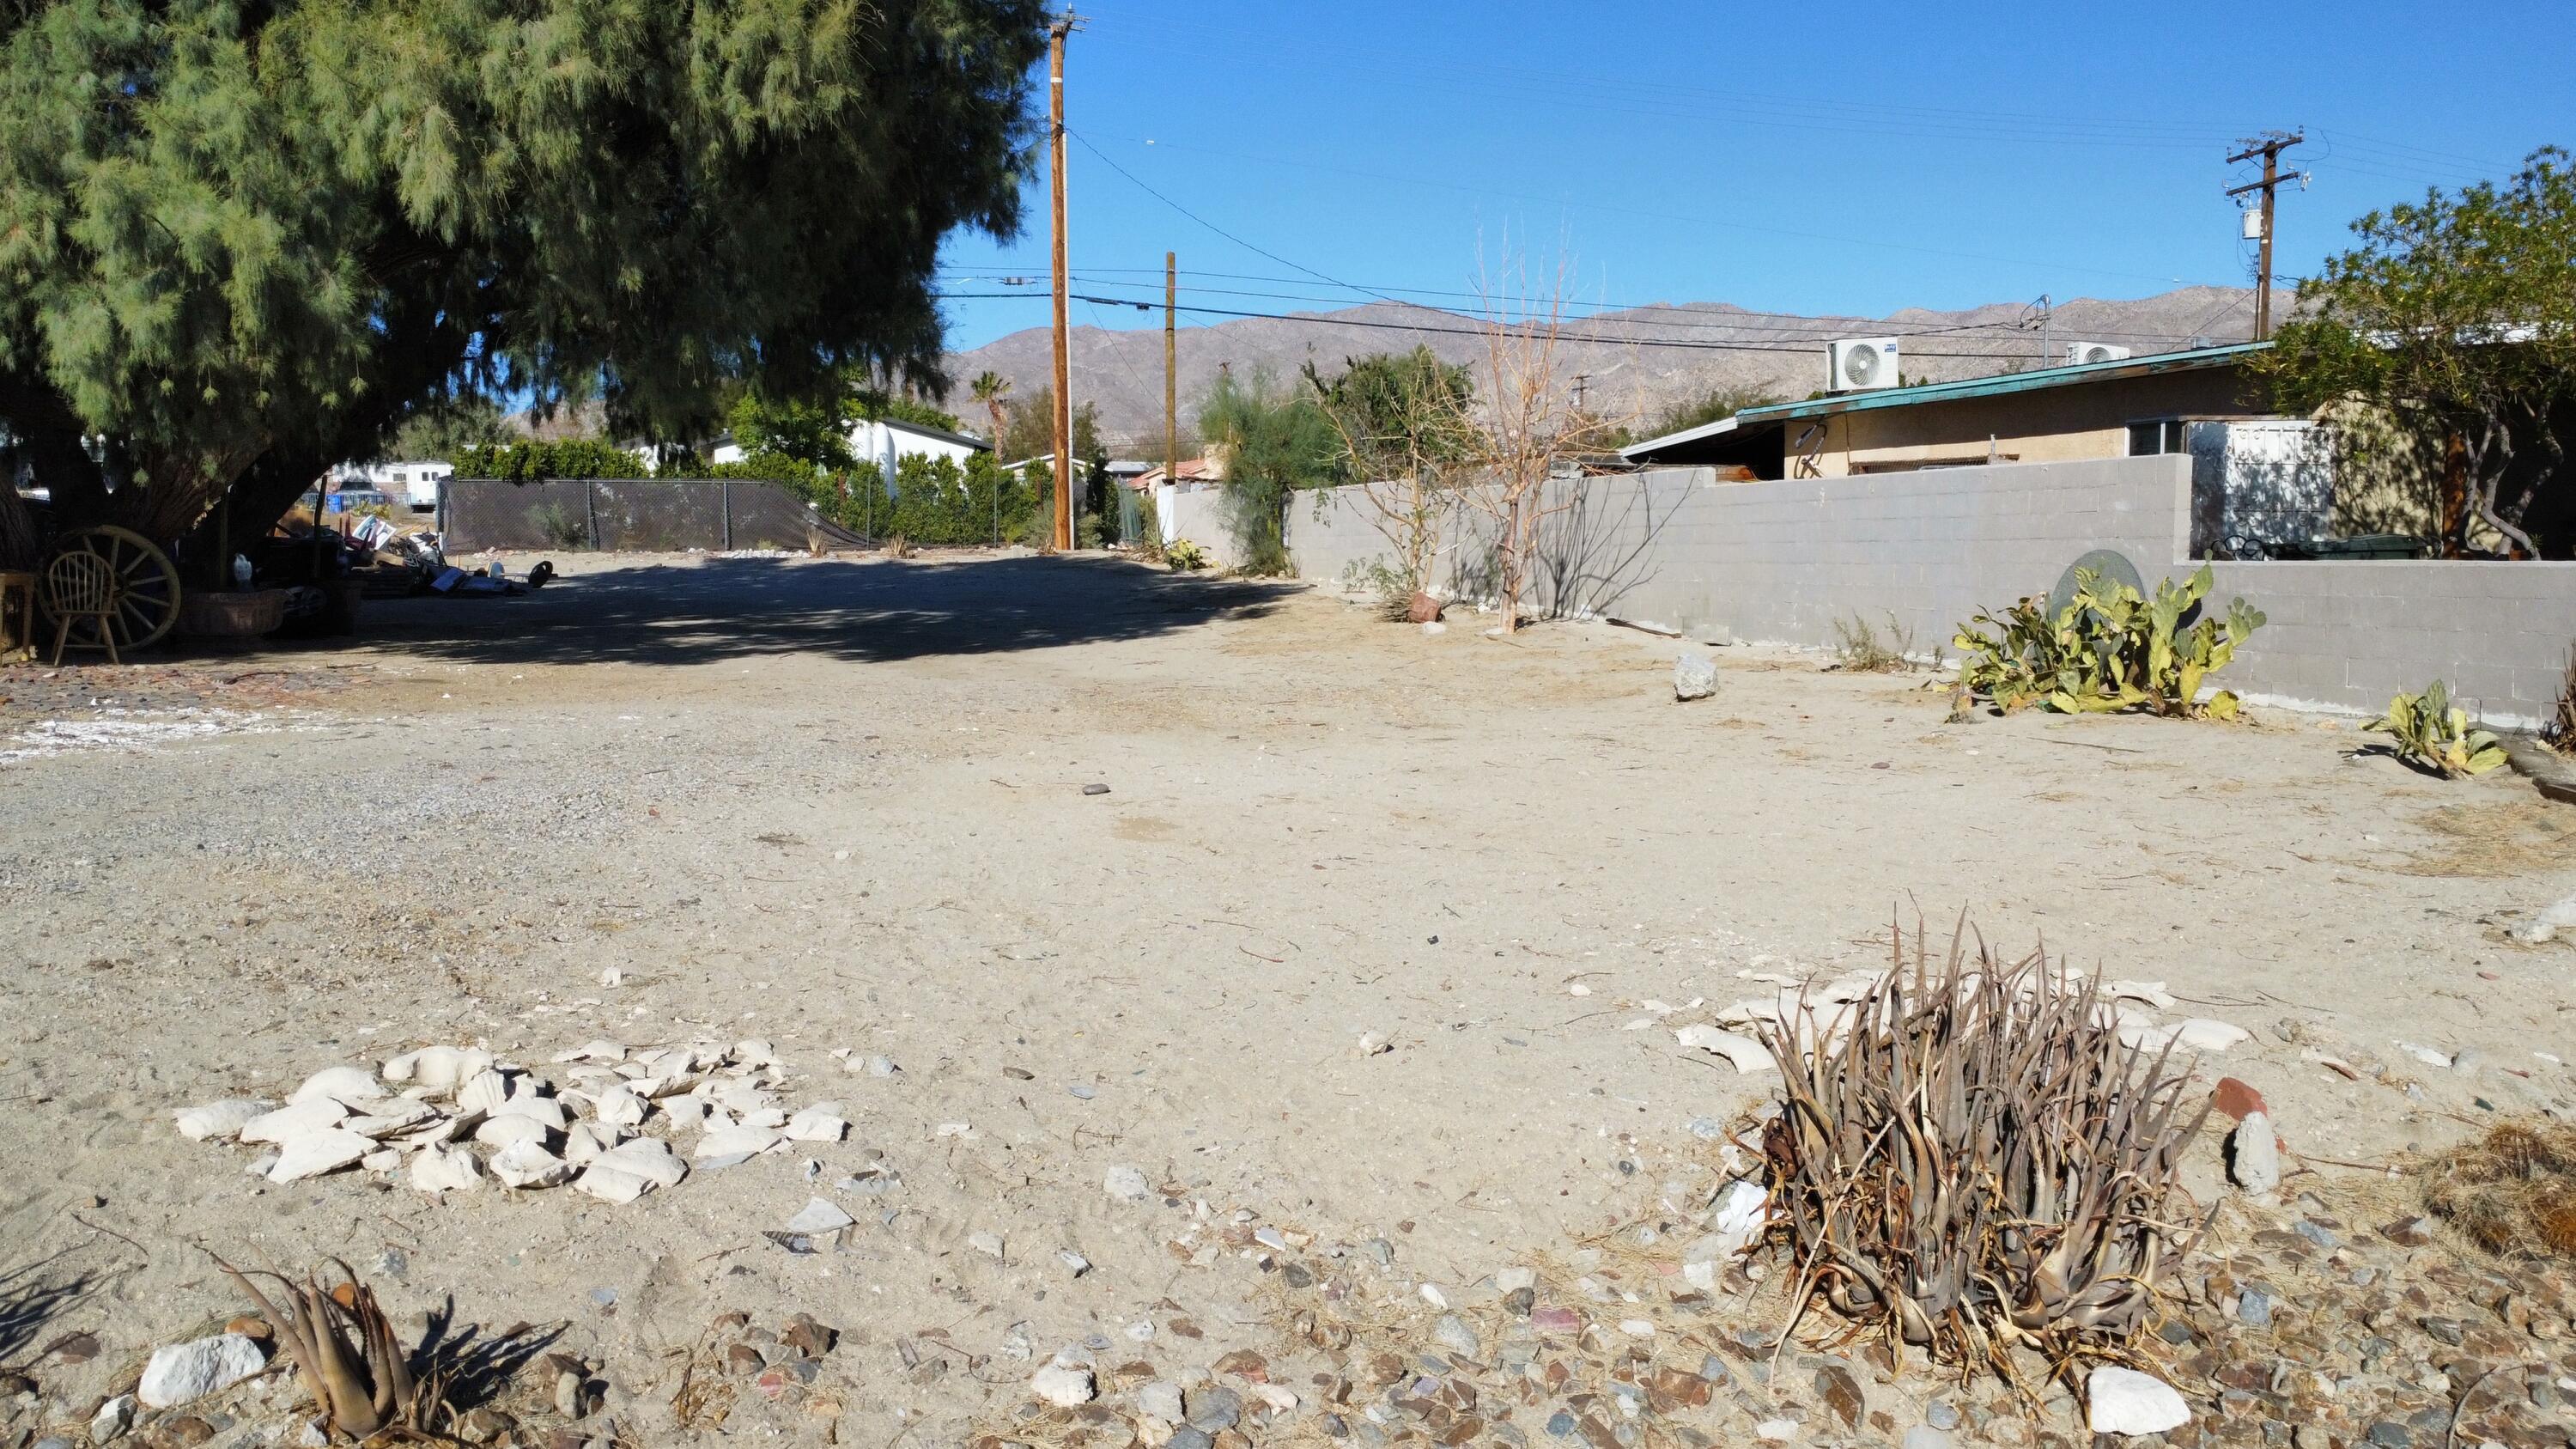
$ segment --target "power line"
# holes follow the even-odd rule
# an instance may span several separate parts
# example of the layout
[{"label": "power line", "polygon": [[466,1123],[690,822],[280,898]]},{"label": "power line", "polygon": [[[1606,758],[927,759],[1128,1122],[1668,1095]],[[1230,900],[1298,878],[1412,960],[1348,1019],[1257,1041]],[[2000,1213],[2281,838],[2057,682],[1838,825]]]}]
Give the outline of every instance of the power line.
[{"label": "power line", "polygon": [[[1474,319],[1428,307],[1415,309],[1467,326],[1448,326],[1184,305],[1175,310],[1189,314],[1237,319],[1278,321],[1306,325],[1442,335],[1490,336],[1492,327],[1473,325]],[[1556,335],[1561,342],[1618,347],[1647,347],[1672,350],[1809,354],[1816,350],[1814,341],[1725,341],[1593,335],[1559,329]],[[2024,352],[1942,351],[1917,353],[1928,358],[2023,361]],[[1033,294],[1008,292],[977,293],[942,292],[934,294],[938,300],[1030,300]],[[1072,298],[1086,302],[1152,311],[1152,305],[1127,298],[1075,293]],[[1526,321],[1501,325],[1525,330],[1535,324]]]},{"label": "power line", "polygon": [[[1865,329],[1897,325],[1880,318],[1819,316],[1741,309],[1709,310],[1713,304],[1604,302],[1582,304],[1576,319],[1622,325],[1714,331],[1809,330],[1819,339],[1843,336]],[[1347,297],[1192,285],[1180,289],[1198,295],[1356,305]],[[2028,331],[2022,322],[1999,319],[1899,328],[1907,337],[1978,331]],[[2103,340],[2176,341],[2203,334],[2205,327],[2184,333],[2105,328],[2080,329],[2085,337]],[[1110,274],[1146,268],[1083,268],[1072,275],[1096,286],[1158,290],[1156,282],[1120,280]],[[1022,280],[1009,269],[942,269],[952,281],[1009,283]],[[1361,295],[1380,298],[1388,293],[1478,299],[1482,294],[1466,291],[1380,285]],[[1216,279],[1294,283],[1295,279],[1242,274],[1204,273]],[[1677,312],[1695,321],[1663,316],[1633,317],[1619,314],[1638,312]],[[2232,298],[2222,308],[2243,304],[2241,298]]]}]

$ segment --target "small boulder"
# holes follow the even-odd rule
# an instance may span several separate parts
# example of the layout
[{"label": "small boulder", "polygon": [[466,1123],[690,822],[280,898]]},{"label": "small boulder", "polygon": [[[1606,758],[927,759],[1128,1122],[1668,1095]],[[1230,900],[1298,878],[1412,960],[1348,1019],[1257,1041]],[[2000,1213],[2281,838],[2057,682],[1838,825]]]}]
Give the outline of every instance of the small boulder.
[{"label": "small boulder", "polygon": [[1059,1353],[1031,1379],[1031,1388],[1038,1398],[1056,1407],[1073,1408],[1089,1402],[1097,1395],[1093,1369],[1067,1354]]},{"label": "small boulder", "polygon": [[2275,1191],[2281,1181],[2277,1139],[2267,1114],[2256,1110],[2245,1116],[2230,1138],[2231,1149],[2229,1166],[2231,1179],[2246,1192],[2259,1195]]},{"label": "small boulder", "polygon": [[855,1220],[852,1216],[827,1200],[819,1197],[812,1199],[786,1222],[786,1230],[792,1233],[815,1234],[831,1233],[852,1225]]},{"label": "small boulder", "polygon": [[318,1100],[332,1100],[348,1105],[373,1102],[387,1095],[375,1074],[362,1068],[341,1066],[325,1069],[310,1076],[290,1094],[287,1100],[290,1106]]},{"label": "small boulder", "polygon": [[189,1141],[226,1140],[237,1136],[244,1126],[268,1112],[271,1104],[248,1099],[227,1099],[181,1110],[176,1115],[176,1128]]},{"label": "small boulder", "polygon": [[493,1156],[490,1167],[493,1176],[505,1186],[516,1189],[539,1189],[560,1185],[569,1179],[573,1170],[570,1165],[546,1149],[541,1142],[522,1140],[509,1144]]},{"label": "small boulder", "polygon": [[1426,592],[1417,590],[1410,596],[1405,616],[1406,622],[1417,624],[1436,622],[1441,618],[1444,606],[1441,602]]},{"label": "small boulder", "polygon": [[1674,671],[1674,694],[1677,702],[1688,702],[1712,696],[1717,690],[1717,669],[1714,661],[1707,656],[1687,651],[1677,659]]},{"label": "small boulder", "polygon": [[421,1149],[411,1163],[410,1179],[414,1188],[425,1192],[470,1191],[482,1186],[483,1176],[480,1165],[473,1153],[462,1148],[431,1144]]},{"label": "small boulder", "polygon": [[2190,1410],[2178,1392],[2158,1378],[2136,1371],[2108,1365],[2094,1368],[2086,1379],[2088,1428],[2096,1434],[2148,1435],[2166,1433],[2191,1421]]},{"label": "small boulder", "polygon": [[2212,1092],[2212,1104],[2215,1111],[2232,1119],[2241,1120],[2251,1113],[2268,1111],[2265,1100],[2259,1091],[2243,1080],[2233,1077],[2225,1077],[2220,1080]]},{"label": "small boulder", "polygon": [[280,1145],[277,1161],[266,1174],[269,1181],[283,1184],[328,1173],[353,1165],[377,1150],[376,1143],[368,1137],[334,1128],[328,1128],[294,1138]]},{"label": "small boulder", "polygon": [[226,1389],[261,1371],[267,1362],[259,1345],[244,1335],[226,1333],[157,1349],[146,1364],[135,1395],[144,1408],[169,1409]]}]

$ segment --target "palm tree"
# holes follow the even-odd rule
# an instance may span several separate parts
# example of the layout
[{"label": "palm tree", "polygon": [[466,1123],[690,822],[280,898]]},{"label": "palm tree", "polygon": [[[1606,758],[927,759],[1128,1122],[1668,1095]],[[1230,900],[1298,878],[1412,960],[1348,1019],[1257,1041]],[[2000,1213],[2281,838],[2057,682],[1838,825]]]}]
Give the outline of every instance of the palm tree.
[{"label": "palm tree", "polygon": [[992,425],[991,444],[995,451],[996,461],[1002,461],[999,456],[1004,428],[1006,402],[1011,391],[1012,382],[988,370],[978,375],[970,385],[972,396],[987,407]]}]

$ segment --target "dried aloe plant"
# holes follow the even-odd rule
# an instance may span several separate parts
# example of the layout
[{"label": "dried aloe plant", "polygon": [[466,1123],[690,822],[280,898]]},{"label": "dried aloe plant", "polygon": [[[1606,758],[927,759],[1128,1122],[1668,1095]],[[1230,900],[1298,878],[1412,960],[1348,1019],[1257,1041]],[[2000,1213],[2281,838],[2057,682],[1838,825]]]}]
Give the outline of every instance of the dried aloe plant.
[{"label": "dried aloe plant", "polygon": [[2068,983],[2040,951],[2006,966],[1980,941],[1973,961],[1964,958],[1964,921],[1944,960],[1932,957],[1922,932],[1896,934],[1892,969],[1863,999],[1821,1012],[1805,1007],[1761,1033],[1783,1073],[1782,1110],[1763,1136],[1774,1207],[1770,1233],[1790,1247],[1800,1276],[1793,1315],[1819,1299],[1852,1321],[1847,1338],[1879,1336],[1898,1354],[1909,1344],[1966,1373],[1984,1365],[2019,1387],[2015,1349],[2036,1349],[2058,1374],[2089,1358],[2137,1362],[2130,1343],[2155,1312],[2159,1279],[2170,1281],[2181,1251],[2166,1215],[2180,1153],[2209,1110],[2182,1121],[2183,1075],[2166,1071],[2166,1056],[2123,1047],[2097,980]]},{"label": "dried aloe plant", "polygon": [[344,1262],[331,1258],[343,1280],[327,1290],[317,1273],[300,1285],[278,1273],[257,1273],[277,1281],[287,1308],[283,1312],[242,1272],[210,1251],[209,1256],[259,1306],[277,1341],[292,1357],[299,1379],[325,1415],[326,1429],[362,1441],[378,1436],[434,1440],[438,1421],[445,1415],[444,1393],[436,1374],[425,1382],[414,1379],[406,1352],[373,1294]]}]

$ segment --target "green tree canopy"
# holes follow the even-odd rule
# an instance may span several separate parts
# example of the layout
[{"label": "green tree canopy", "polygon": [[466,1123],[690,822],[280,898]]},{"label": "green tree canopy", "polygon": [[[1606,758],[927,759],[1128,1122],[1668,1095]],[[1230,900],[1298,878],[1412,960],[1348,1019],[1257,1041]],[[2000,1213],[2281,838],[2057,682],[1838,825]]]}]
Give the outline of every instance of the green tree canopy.
[{"label": "green tree canopy", "polygon": [[1201,437],[1224,454],[1222,501],[1237,542],[1241,570],[1255,574],[1285,573],[1292,567],[1285,539],[1286,511],[1297,490],[1321,487],[1346,479],[1345,448],[1330,419],[1310,392],[1282,387],[1267,373],[1256,374],[1247,382],[1222,373],[1199,411],[1197,425]]},{"label": "green tree canopy", "polygon": [[1378,353],[1346,360],[1343,372],[1328,380],[1309,362],[1303,371],[1309,387],[1342,440],[1350,473],[1365,478],[1389,478],[1424,473],[1462,458],[1470,443],[1469,415],[1475,391],[1470,368],[1443,362],[1424,344],[1407,353]]},{"label": "green tree canopy", "polygon": [[[469,396],[598,394],[618,434],[687,438],[712,430],[727,383],[750,378],[772,396],[827,396],[850,370],[935,390],[943,335],[930,280],[941,239],[961,225],[1011,233],[1031,124],[1029,75],[1046,36],[1041,0],[407,0],[389,5],[313,0],[12,0],[0,6],[0,419],[69,522],[115,516],[159,537],[177,536],[224,494],[279,509],[331,461],[374,455],[406,416]],[[25,535],[15,496],[0,489],[0,548]]]},{"label": "green tree canopy", "polygon": [[[2576,539],[2562,489],[2552,507],[2552,488],[2576,420],[2576,176],[2564,151],[2544,147],[2507,184],[2482,183],[2364,216],[2352,225],[2359,246],[2328,259],[2319,276],[2300,284],[2300,317],[2282,328],[2260,365],[2283,404],[2307,410],[2354,398],[2387,411],[2434,449],[2457,437],[2466,462],[2468,505],[2449,520],[2452,543],[2465,546],[2480,521],[2528,554],[2566,555]],[[2556,524],[2554,537],[2535,537],[2544,518]]]}]

